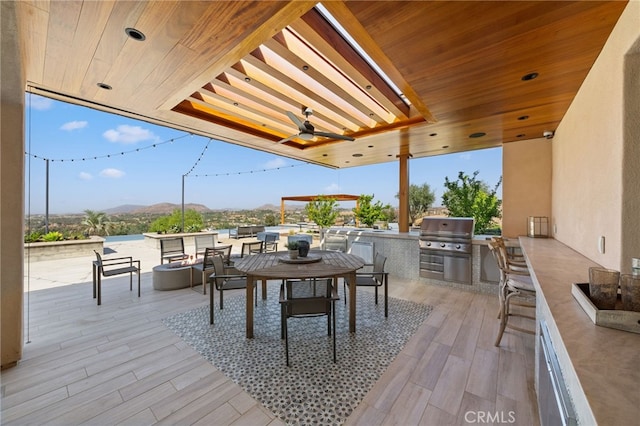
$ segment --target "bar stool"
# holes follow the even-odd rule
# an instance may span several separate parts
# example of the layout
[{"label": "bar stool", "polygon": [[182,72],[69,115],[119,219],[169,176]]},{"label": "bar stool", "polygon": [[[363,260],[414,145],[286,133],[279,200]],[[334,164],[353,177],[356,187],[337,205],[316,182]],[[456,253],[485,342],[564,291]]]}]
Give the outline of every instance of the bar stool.
[{"label": "bar stool", "polygon": [[520,327],[509,323],[509,317],[521,317],[535,320],[535,313],[533,316],[522,313],[515,313],[511,311],[511,299],[515,297],[521,300],[520,306],[527,308],[535,308],[536,291],[528,271],[512,267],[508,262],[508,257],[506,246],[496,241],[490,241],[489,247],[498,265],[500,272],[500,282],[499,297],[500,309],[499,313],[500,327],[494,346],[499,346],[504,332],[507,327],[522,332],[530,334],[535,334],[535,327],[531,329]]}]

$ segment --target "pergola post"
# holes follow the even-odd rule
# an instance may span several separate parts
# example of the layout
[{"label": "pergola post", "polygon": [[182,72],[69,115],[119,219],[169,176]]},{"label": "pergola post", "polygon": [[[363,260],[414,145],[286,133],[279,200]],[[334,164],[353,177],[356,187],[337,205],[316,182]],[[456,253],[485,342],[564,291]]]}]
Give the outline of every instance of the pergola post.
[{"label": "pergola post", "polygon": [[399,215],[398,220],[399,232],[409,232],[409,161],[410,155],[399,155]]}]

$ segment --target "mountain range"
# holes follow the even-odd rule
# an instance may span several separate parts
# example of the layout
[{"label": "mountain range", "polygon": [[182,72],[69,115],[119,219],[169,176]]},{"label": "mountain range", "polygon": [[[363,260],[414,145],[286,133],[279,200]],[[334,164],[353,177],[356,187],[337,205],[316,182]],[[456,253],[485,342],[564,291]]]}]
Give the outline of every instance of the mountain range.
[{"label": "mountain range", "polygon": [[[143,205],[133,205],[129,204],[103,210],[106,214],[170,214],[177,209],[182,209],[182,204],[164,203],[159,203],[147,206]],[[251,210],[267,210],[277,212],[281,211],[279,207],[272,204],[267,204],[251,209],[234,209],[230,208],[220,209],[211,209],[204,205],[192,203],[188,203],[184,205],[185,210],[191,209],[201,213],[216,211],[228,211]],[[303,209],[304,205],[299,206],[287,206],[287,210],[294,210]]]}]

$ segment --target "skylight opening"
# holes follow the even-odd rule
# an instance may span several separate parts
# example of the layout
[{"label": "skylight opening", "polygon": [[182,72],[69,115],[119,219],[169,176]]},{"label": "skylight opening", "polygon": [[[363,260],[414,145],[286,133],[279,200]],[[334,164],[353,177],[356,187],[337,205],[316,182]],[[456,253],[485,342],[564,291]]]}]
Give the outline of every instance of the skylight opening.
[{"label": "skylight opening", "polygon": [[377,64],[361,47],[355,40],[346,30],[330,13],[320,2],[315,7],[320,13],[347,42],[357,51],[360,56],[364,59],[401,99],[404,102],[409,106],[411,105],[410,101]]}]

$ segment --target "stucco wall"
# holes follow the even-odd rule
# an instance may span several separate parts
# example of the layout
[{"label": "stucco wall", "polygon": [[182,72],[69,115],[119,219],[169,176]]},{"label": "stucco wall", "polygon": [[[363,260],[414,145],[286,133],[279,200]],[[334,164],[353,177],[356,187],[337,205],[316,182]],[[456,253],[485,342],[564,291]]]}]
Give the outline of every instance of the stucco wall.
[{"label": "stucco wall", "polygon": [[[599,56],[557,130],[552,145],[552,176],[552,223],[557,226],[556,238],[601,265],[616,269],[629,262],[621,257],[623,239],[633,238],[638,239],[639,230],[626,227],[622,230],[623,204],[622,191],[624,139],[624,102],[638,105],[639,93],[627,93],[626,102],[624,95],[625,57],[640,35],[640,1],[630,1],[603,50]],[[601,254],[598,249],[598,240],[602,235],[606,240],[606,250]]]},{"label": "stucco wall", "polygon": [[[552,145],[551,140],[542,138],[524,141],[508,143],[503,145],[503,208],[502,231],[504,236],[511,238],[527,234],[527,221],[529,216],[551,217],[551,185]],[[551,229],[549,231],[551,237]]]},{"label": "stucco wall", "polygon": [[24,213],[23,205],[24,179],[24,124],[24,79],[22,75],[19,48],[16,35],[17,31],[15,24],[15,3],[3,1],[0,5],[1,10],[0,14],[2,28],[0,46],[2,53],[0,61],[0,85],[1,89],[0,108],[0,121],[2,128],[0,135],[0,218],[0,257],[1,367],[6,368],[15,364],[22,356],[23,337],[22,333],[23,303],[23,258],[22,254],[23,238],[22,234]]}]

